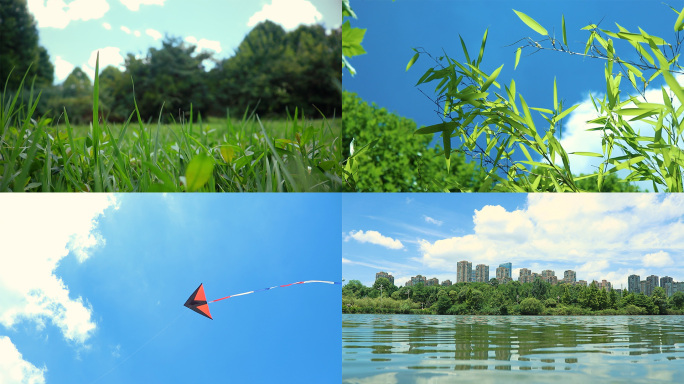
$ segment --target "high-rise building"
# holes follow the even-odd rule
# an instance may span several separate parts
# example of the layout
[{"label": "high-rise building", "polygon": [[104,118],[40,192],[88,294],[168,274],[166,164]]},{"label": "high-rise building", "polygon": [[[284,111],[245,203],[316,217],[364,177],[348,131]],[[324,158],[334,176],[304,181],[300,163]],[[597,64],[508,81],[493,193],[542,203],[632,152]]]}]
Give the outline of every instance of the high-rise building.
[{"label": "high-rise building", "polygon": [[496,270],[496,278],[500,283],[504,283],[510,281],[511,279],[510,270],[507,268],[503,266],[499,266]]},{"label": "high-rise building", "polygon": [[508,263],[503,263],[498,266],[501,267],[508,269],[508,277],[512,279],[512,263],[510,262],[506,262]]},{"label": "high-rise building", "polygon": [[476,266],[475,277],[475,281],[478,282],[488,282],[489,280],[489,265],[479,264]]},{"label": "high-rise building", "polygon": [[447,279],[447,280],[442,281],[441,285],[444,286],[451,286],[452,284],[451,280]]},{"label": "high-rise building", "polygon": [[519,282],[522,283],[529,282],[531,279],[532,274],[531,270],[530,270],[526,268],[521,268],[519,272]]},{"label": "high-rise building", "polygon": [[585,280],[578,280],[576,283],[576,285],[583,286],[583,287],[587,287],[587,281]]},{"label": "high-rise building", "polygon": [[674,293],[679,292],[684,292],[684,282],[667,282],[665,288],[666,293],[667,297],[671,297]]},{"label": "high-rise building", "polygon": [[543,270],[541,274],[541,278],[542,280],[551,284],[556,284],[557,282],[557,278],[555,275],[555,271],[551,270]]},{"label": "high-rise building", "polygon": [[661,278],[660,279],[660,287],[665,288],[665,284],[668,283],[673,283],[674,281],[672,277],[666,276]]},{"label": "high-rise building", "polygon": [[654,289],[659,286],[659,281],[658,276],[654,275],[651,275],[646,278],[647,283],[646,292],[644,292],[646,295],[651,296]]},{"label": "high-rise building", "polygon": [[639,293],[647,294],[647,290],[648,284],[646,280],[641,280],[639,285],[640,287]]},{"label": "high-rise building", "polygon": [[376,280],[377,282],[378,278],[385,278],[389,280],[391,284],[394,284],[394,276],[383,271],[376,273]]},{"label": "high-rise building", "polygon": [[612,289],[612,284],[604,279],[599,283],[597,282],[598,283],[597,286],[599,289],[602,289],[608,292]]},{"label": "high-rise building", "polygon": [[476,280],[476,272],[475,270],[471,270],[471,276],[470,280],[471,282],[475,282]]},{"label": "high-rise building", "polygon": [[471,282],[472,267],[472,263],[468,261],[459,261],[457,264],[457,283],[467,282]]},{"label": "high-rise building", "polygon": [[425,277],[421,275],[418,275],[414,277],[411,277],[412,285],[415,285],[421,283],[425,285],[427,280],[426,277]]},{"label": "high-rise building", "polygon": [[426,285],[429,286],[438,286],[439,284],[439,280],[436,278],[431,278],[426,281]]},{"label": "high-rise building", "polygon": [[564,275],[563,282],[569,284],[574,284],[576,281],[576,272],[572,270],[566,270],[564,273]]},{"label": "high-rise building", "polygon": [[637,293],[641,292],[640,287],[640,276],[635,274],[628,276],[628,292],[633,293]]}]

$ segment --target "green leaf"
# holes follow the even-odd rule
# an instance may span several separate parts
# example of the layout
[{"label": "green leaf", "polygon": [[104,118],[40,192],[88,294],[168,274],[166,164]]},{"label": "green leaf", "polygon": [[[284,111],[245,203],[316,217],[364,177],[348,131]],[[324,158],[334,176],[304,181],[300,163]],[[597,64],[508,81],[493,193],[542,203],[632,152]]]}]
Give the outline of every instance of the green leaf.
[{"label": "green leaf", "polygon": [[348,19],[342,26],[342,52],[344,56],[350,57],[358,55],[365,54],[366,52],[361,45],[363,39],[366,31],[366,29],[354,28],[351,27]]},{"label": "green leaf", "polygon": [[481,48],[479,53],[478,58],[476,62],[476,66],[480,64],[482,60],[485,47],[488,34],[488,30],[485,30],[485,31],[481,45]]},{"label": "green leaf", "polygon": [[521,47],[518,47],[517,51],[516,49],[516,54],[514,70],[516,69],[520,59],[521,53]]},{"label": "green leaf", "polygon": [[410,60],[408,63],[406,67],[406,71],[408,71],[413,64],[415,63],[419,56],[419,53],[416,53]]},{"label": "green leaf", "polygon": [[423,127],[415,131],[414,134],[432,134],[449,130],[455,129],[459,126],[459,122],[446,122],[438,124],[430,126]]},{"label": "green leaf", "polygon": [[684,29],[684,8],[679,14],[679,15],[675,23],[674,28],[675,32],[680,31],[683,29]]},{"label": "green leaf", "polygon": [[530,17],[523,13],[515,10],[513,10],[521,20],[522,21],[529,27],[540,34],[545,36],[549,34],[548,33],[547,30],[540,25],[540,24]]},{"label": "green leaf", "polygon": [[192,192],[197,190],[205,185],[212,175],[214,164],[213,159],[205,154],[199,154],[192,159],[188,165],[185,176],[187,185],[187,191]]},{"label": "green leaf", "polygon": [[504,65],[503,64],[495,70],[488,78],[486,82],[482,85],[481,91],[483,92],[495,81]]},{"label": "green leaf", "polygon": [[567,46],[567,42],[566,27],[564,16],[563,14],[562,16],[562,32],[563,44]]},{"label": "green leaf", "polygon": [[591,152],[570,152],[570,154],[578,155],[583,156],[598,157],[602,158],[603,156],[602,154]]}]

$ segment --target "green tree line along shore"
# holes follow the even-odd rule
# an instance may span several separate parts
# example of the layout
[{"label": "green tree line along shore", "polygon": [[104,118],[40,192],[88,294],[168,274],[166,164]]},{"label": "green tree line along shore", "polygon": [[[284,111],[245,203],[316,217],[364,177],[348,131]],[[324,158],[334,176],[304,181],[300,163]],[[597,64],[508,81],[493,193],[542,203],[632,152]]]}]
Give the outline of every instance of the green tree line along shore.
[{"label": "green tree line along shore", "polygon": [[[24,0],[0,0],[0,78],[3,82],[0,106],[0,191],[291,191],[339,191],[344,184],[340,142],[341,68],[341,29],[326,31],[322,25],[301,25],[290,33],[271,21],[261,22],[249,32],[229,58],[217,59],[207,51],[197,52],[196,46],[167,35],[158,48],[150,48],[141,58],[127,53],[122,70],[111,65],[101,70],[97,61],[94,82],[77,66],[61,84],[54,85],[54,69],[46,50],[38,45],[38,30]],[[209,62],[216,64],[209,71],[205,65]]]},{"label": "green tree line along shore", "polygon": [[449,286],[426,286],[420,283],[410,287],[397,287],[385,278],[378,278],[372,287],[367,287],[357,280],[351,280],[342,288],[342,313],[460,315],[653,315],[684,315],[684,292],[677,292],[667,299],[664,288],[656,287],[650,297],[640,293],[619,293],[615,290],[608,291],[600,289],[593,283],[587,286],[563,284],[553,285],[538,279],[531,283],[522,283],[515,281],[500,285],[496,279],[491,279],[489,283],[459,283]]}]

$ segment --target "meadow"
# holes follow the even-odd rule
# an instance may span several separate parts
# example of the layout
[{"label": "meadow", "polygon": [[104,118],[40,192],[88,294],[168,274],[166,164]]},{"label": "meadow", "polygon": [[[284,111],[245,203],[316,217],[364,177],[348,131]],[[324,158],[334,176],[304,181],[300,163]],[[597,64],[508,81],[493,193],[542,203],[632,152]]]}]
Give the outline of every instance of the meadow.
[{"label": "meadow", "polygon": [[[24,82],[13,96],[4,89],[0,113],[0,191],[91,192],[322,192],[342,190],[343,163],[341,147],[341,121],[335,118],[302,116],[297,109],[289,111],[285,119],[270,118],[263,120],[250,108],[237,116],[203,119],[191,110],[183,117],[174,117],[161,108],[157,121],[144,121],[134,100],[128,120],[119,124],[110,123],[102,115],[99,105],[99,80],[96,74],[93,90],[93,116],[100,117],[87,125],[71,125],[67,109],[56,119],[34,115],[40,96],[40,92],[21,92]],[[171,123],[163,123],[162,116],[170,118]]]}]

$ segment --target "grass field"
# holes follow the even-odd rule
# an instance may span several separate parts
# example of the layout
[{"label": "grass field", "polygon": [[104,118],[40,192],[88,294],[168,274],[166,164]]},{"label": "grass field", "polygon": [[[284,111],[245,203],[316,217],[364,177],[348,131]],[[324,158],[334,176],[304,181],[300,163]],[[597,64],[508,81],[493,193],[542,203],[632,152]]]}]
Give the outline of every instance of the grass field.
[{"label": "grass field", "polygon": [[[74,126],[69,123],[67,110],[57,121],[33,115],[40,96],[31,94],[27,100],[7,96],[3,91],[0,115],[0,191],[21,191],[70,192],[74,191],[143,192],[207,191],[212,192],[311,191],[324,192],[342,190],[343,161],[341,151],[341,119],[312,119],[298,115],[296,110],[284,120],[263,120],[248,110],[241,115],[203,121],[194,117],[191,110],[188,120],[166,124],[142,121],[135,104],[127,122],[120,124],[97,121],[87,126]],[[98,116],[98,79],[96,75],[93,96],[93,115]]]}]

